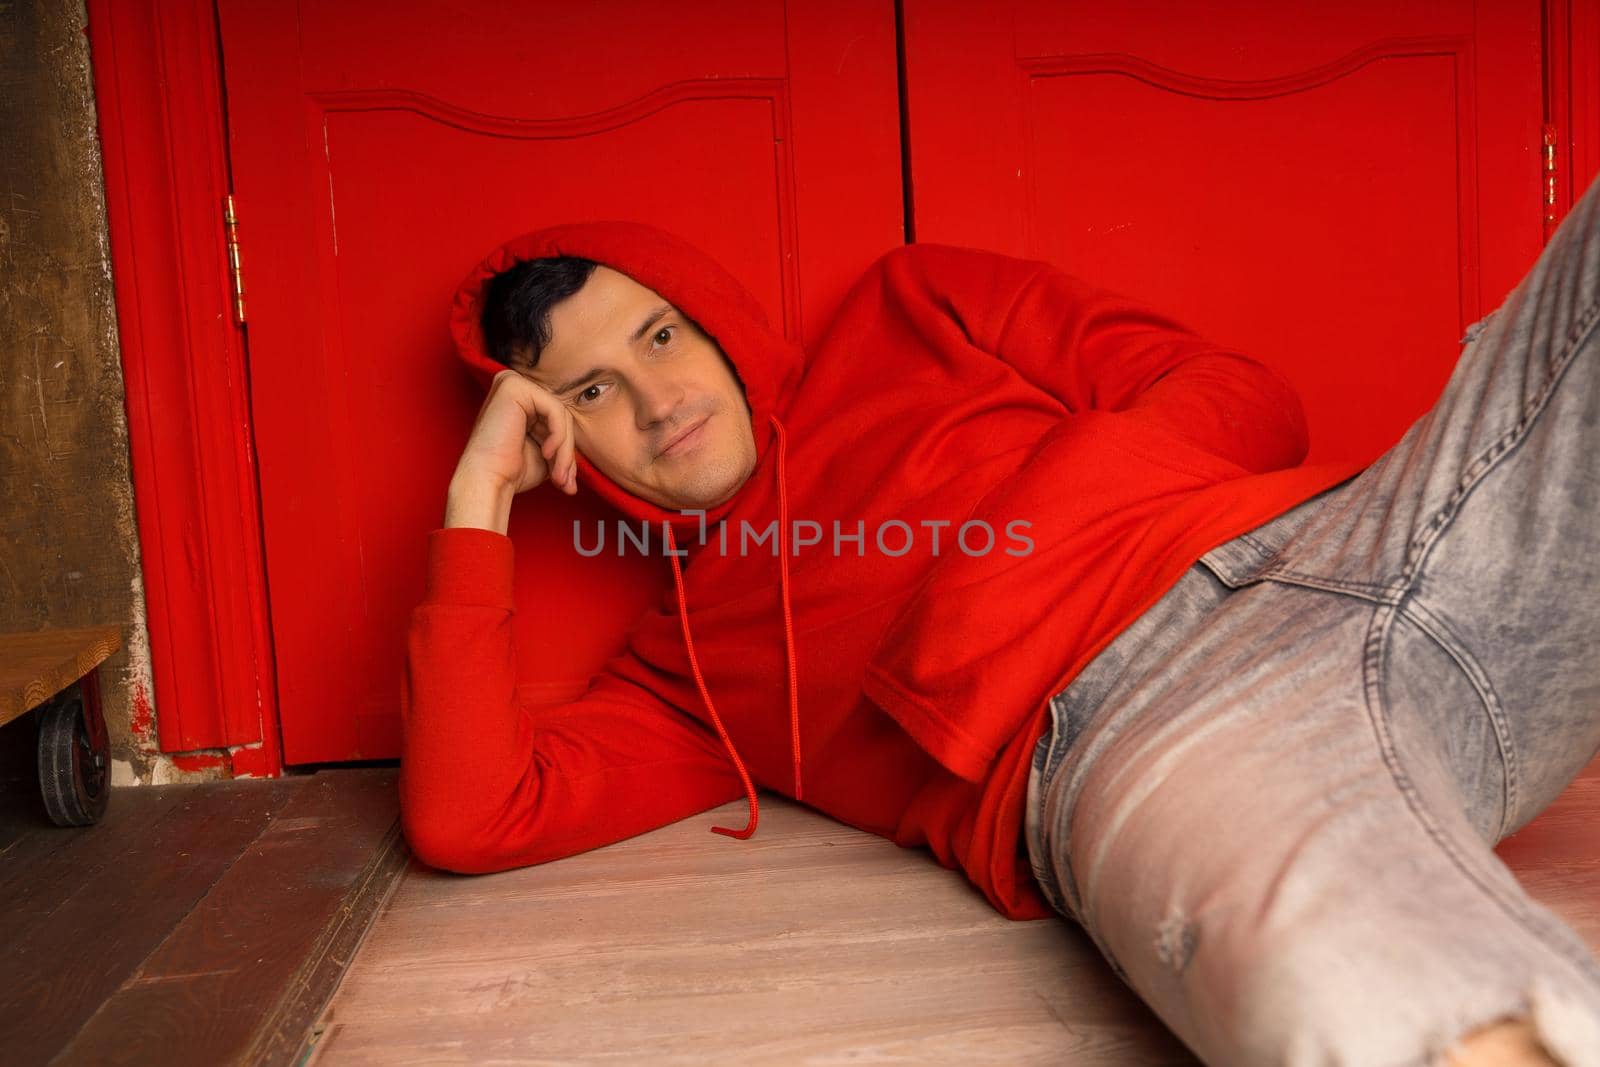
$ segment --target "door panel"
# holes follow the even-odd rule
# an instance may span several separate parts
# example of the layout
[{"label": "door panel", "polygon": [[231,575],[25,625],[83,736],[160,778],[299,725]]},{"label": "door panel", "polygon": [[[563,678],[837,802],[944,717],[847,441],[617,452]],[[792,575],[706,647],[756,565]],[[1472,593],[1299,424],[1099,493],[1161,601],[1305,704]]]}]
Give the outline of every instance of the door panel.
[{"label": "door panel", "polygon": [[[397,704],[406,616],[421,596],[426,534],[441,523],[445,487],[482,398],[451,355],[446,323],[453,287],[490,247],[520,232],[564,221],[616,217],[661,225],[702,246],[742,279],[790,337],[814,338],[851,281],[874,256],[902,240],[893,6],[714,2],[670,6],[624,0],[595,4],[476,3],[454,18],[436,3],[371,5],[223,0],[220,5],[234,175],[246,276],[251,380],[285,757],[291,763],[396,757],[399,747]],[[579,692],[641,610],[657,598],[668,573],[635,555],[540,569],[539,559],[567,546],[573,520],[597,517],[590,500],[538,489],[518,500],[511,521],[521,591],[547,608],[515,618],[526,696],[557,701]],[[561,620],[559,659],[549,638],[551,619]]]},{"label": "door panel", "polygon": [[1278,368],[1298,387],[1313,430],[1310,459],[1377,458],[1435,401],[1456,362],[1464,329],[1499,304],[1542,247],[1540,195],[1541,85],[1540,16],[1537,0],[1433,0],[1327,5],[1157,0],[1111,5],[1018,0],[981,11],[947,0],[904,0],[914,233],[918,240],[970,244],[1043,259],[1169,312],[1202,334]]}]

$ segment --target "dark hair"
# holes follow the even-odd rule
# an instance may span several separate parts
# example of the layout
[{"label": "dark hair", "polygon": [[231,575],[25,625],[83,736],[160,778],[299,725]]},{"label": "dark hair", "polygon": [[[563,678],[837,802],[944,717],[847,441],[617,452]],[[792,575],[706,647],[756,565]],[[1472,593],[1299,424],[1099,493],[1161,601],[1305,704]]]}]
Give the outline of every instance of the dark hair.
[{"label": "dark hair", "polygon": [[527,260],[493,276],[486,287],[481,320],[488,355],[498,362],[510,366],[512,357],[522,348],[528,347],[528,366],[536,365],[543,349],[551,339],[549,316],[552,307],[580,290],[598,265],[593,261],[577,257],[560,256]]}]

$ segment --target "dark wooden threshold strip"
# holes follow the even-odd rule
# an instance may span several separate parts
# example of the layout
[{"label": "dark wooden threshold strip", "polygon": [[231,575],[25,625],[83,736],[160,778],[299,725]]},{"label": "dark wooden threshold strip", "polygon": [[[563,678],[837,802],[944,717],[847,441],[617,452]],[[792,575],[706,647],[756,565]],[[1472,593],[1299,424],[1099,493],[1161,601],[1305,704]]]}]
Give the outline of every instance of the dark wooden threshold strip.
[{"label": "dark wooden threshold strip", "polygon": [[399,882],[410,861],[397,817],[340,906],[334,919],[326,925],[274,1010],[262,1020],[244,1060],[249,1064],[279,1065],[303,1063],[318,1036],[312,1029],[334,993],[363,939]]}]

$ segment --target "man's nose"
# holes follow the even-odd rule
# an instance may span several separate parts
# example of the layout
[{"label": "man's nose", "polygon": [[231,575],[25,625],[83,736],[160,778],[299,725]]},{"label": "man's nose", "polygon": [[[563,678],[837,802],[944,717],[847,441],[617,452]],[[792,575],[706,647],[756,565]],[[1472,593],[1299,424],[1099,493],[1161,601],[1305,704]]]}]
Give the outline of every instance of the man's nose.
[{"label": "man's nose", "polygon": [[640,430],[646,429],[669,418],[682,407],[684,392],[682,385],[675,376],[661,375],[647,378],[640,382],[638,389],[637,419]]}]

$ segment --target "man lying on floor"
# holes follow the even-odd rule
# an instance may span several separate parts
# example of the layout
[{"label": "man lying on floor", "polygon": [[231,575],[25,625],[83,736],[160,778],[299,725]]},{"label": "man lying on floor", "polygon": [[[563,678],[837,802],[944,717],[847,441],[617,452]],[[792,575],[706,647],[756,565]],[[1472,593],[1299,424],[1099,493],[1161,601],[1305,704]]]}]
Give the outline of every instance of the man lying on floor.
[{"label": "man lying on floor", "polygon": [[[1600,1063],[1600,963],[1571,929],[1525,895],[1490,849],[1547,805],[1600,748],[1600,667],[1586,636],[1600,629],[1600,428],[1600,222],[1593,188],[1500,311],[1478,326],[1440,402],[1375,464],[1302,465],[1309,441],[1299,398],[1279,375],[1149,309],[1050,266],[968,249],[914,244],[885,254],[853,287],[821,343],[804,353],[769,326],[751,295],[706,255],[657,229],[617,222],[554,227],[508,242],[477,267],[457,296],[453,325],[460,355],[488,393],[451,483],[443,527],[429,534],[427,595],[412,615],[403,706],[402,811],[407,841],[425,863],[465,873],[557,860],[747,797],[747,825],[712,829],[741,840],[757,832],[759,786],[956,867],[1008,918],[1068,917],[1085,927],[1117,974],[1208,1064],[1430,1063]],[[638,620],[623,650],[570,706],[525,711],[516,703],[511,614],[541,607],[513,601],[512,498],[543,483],[601,496],[669,562],[677,594]],[[578,531],[572,551],[592,552],[602,532]]]}]

